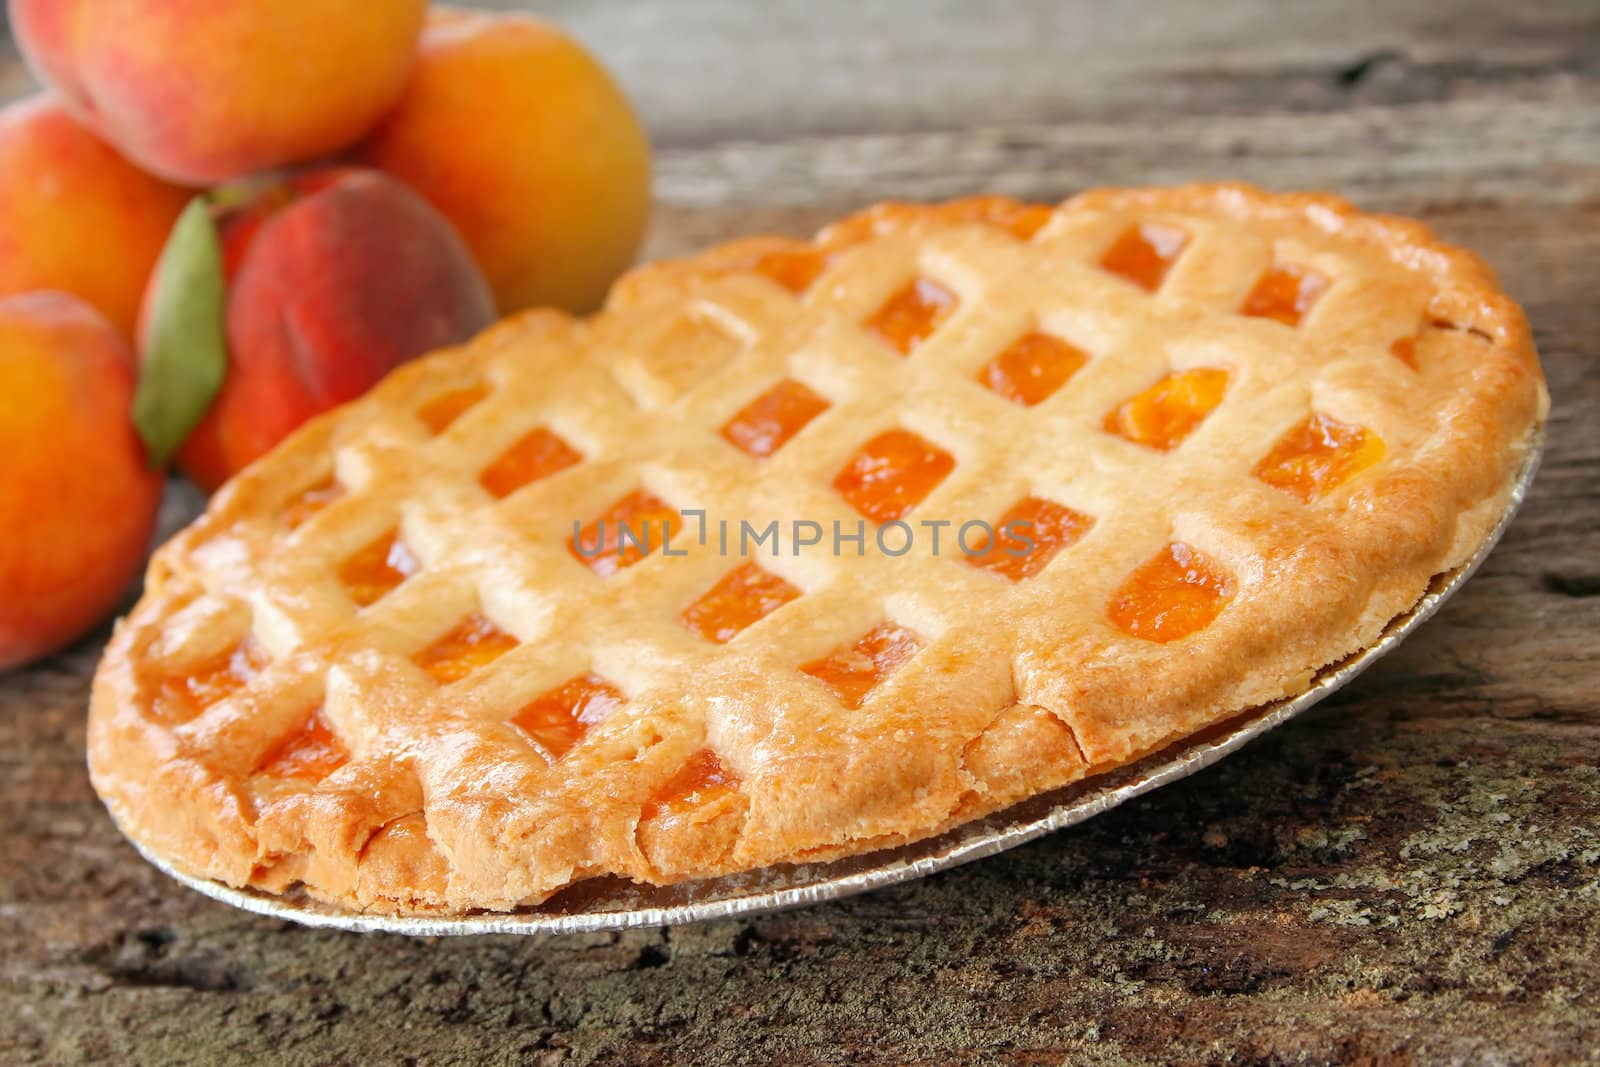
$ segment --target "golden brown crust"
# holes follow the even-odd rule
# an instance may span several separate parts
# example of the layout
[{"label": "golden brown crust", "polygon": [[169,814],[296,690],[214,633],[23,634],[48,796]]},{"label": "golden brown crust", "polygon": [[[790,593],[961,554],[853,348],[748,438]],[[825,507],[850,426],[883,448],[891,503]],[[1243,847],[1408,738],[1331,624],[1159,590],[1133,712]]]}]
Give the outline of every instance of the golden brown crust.
[{"label": "golden brown crust", "polygon": [[[757,237],[637,271],[619,282],[605,312],[583,323],[543,311],[505,322],[471,344],[403,367],[362,400],[314,420],[218,494],[206,515],[156,554],[142,601],[118,628],[96,678],[89,738],[92,779],[127,834],[189,872],[273,891],[303,882],[314,896],[354,908],[404,912],[512,908],[602,873],[658,882],[867,850],[925,836],[1147,753],[1229,715],[1301,690],[1319,668],[1364,647],[1488,534],[1547,399],[1526,322],[1483,263],[1409,220],[1363,215],[1339,199],[1220,185],[1088,192],[1047,213],[995,197],[933,207],[880,205],[807,242]],[[871,434],[898,423],[938,441],[957,466],[910,518],[991,519],[1024,495],[1042,495],[1093,517],[1094,527],[1036,576],[1014,583],[951,559],[791,555],[759,561],[803,593],[723,645],[702,641],[676,621],[679,610],[736,563],[706,548],[598,578],[565,551],[570,530],[641,484],[672,504],[735,520],[858,519],[830,485],[832,474]],[[1193,544],[1231,573],[1237,593],[1211,625],[1171,645],[1138,639],[1108,621],[1106,604],[1130,572],[1171,540]],[[1312,504],[1251,477],[1251,467],[1312,408],[1373,430],[1387,447],[1383,460]],[[1221,365],[1232,371],[1226,400],[1178,449],[1157,453],[1104,432],[1104,413],[1169,369]],[[1089,363],[1044,403],[1022,410],[975,385],[975,369],[1021,330],[1054,332],[1089,354]],[[535,695],[588,670],[617,685],[628,701],[553,761],[508,720]],[[833,404],[778,453],[758,465],[715,433],[752,396],[784,376],[800,379]],[[853,709],[797,669],[889,619],[919,634],[922,647]],[[956,292],[958,311],[908,359],[863,334],[859,322],[919,271]],[[475,610],[521,641],[519,647],[453,685],[436,686],[411,657]],[[1131,223],[1178,225],[1191,241],[1153,296],[1099,268],[1100,253]],[[496,502],[476,474],[532,426],[566,438],[585,460]],[[1277,258],[1317,269],[1333,282],[1298,329],[1235,313],[1255,279]],[[421,562],[419,574],[360,612],[334,578],[342,560],[394,527]],[[318,707],[349,759],[322,778],[262,773],[270,755]],[[226,659],[247,638],[265,665],[233,694],[186,712],[162,688]],[[736,782],[677,808],[655,803],[664,785],[707,747]],[[817,247],[831,258],[800,299],[754,269],[769,255]],[[481,382],[488,396],[434,438],[414,414],[433,396]],[[345,493],[291,531],[282,515],[299,493],[335,477]],[[1416,370],[1388,352],[1399,337],[1414,341]]]}]

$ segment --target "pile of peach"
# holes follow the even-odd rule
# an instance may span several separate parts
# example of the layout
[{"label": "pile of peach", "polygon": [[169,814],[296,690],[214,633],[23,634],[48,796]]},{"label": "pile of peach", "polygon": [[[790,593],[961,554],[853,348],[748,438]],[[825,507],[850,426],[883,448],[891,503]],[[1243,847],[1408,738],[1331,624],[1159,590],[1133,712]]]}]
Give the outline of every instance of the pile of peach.
[{"label": "pile of peach", "polygon": [[201,487],[213,489],[313,415],[361,394],[399,362],[469,337],[501,314],[541,304],[588,312],[636,252],[649,209],[649,144],[625,97],[593,57],[555,27],[529,17],[428,9],[426,0],[239,0],[179,5],[166,0],[9,0],[10,22],[27,62],[49,89],[0,110],[0,615],[0,671],[57,649],[97,624],[122,600],[149,547],[169,456]]}]

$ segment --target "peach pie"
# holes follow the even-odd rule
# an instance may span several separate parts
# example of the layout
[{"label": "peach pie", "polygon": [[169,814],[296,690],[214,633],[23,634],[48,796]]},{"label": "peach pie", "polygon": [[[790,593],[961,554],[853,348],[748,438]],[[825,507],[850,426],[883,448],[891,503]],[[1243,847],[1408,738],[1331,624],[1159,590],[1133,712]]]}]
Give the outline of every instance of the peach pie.
[{"label": "peach pie", "polygon": [[296,887],[336,906],[399,913],[518,908],[599,875],[662,883],[863,852],[916,840],[1137,759],[1242,711],[1304,690],[1319,669],[1362,649],[1480,543],[1501,512],[1548,401],[1526,321],[1483,263],[1412,221],[1360,214],[1336,198],[1212,186],[1090,192],[1054,207],[983,197],[934,206],[879,205],[810,240],[756,237],[628,274],[591,319],[534,311],[397,371],[366,397],[314,420],[217,494],[205,515],[155,555],[142,600],[118,628],[96,678],[88,745],[94,782],[126,834],[183,871],[273,893]]}]

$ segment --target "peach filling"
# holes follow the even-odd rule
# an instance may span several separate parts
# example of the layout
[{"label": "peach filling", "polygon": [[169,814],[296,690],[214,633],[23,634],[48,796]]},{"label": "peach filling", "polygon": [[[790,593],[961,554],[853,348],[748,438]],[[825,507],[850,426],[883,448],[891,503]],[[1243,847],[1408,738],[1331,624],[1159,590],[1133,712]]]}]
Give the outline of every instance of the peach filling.
[{"label": "peach filling", "polygon": [[756,263],[755,270],[797,295],[804,293],[812,284],[826,266],[828,260],[820,250],[812,247],[805,247],[795,249],[770,252],[762,256]]},{"label": "peach filling", "polygon": [[1296,327],[1329,285],[1327,277],[1317,271],[1291,264],[1275,264],[1260,277],[1240,308],[1240,313],[1247,316],[1270,318],[1291,327]]},{"label": "peach filling", "polygon": [[523,486],[578,463],[583,457],[556,434],[542,427],[531,430],[479,474],[479,483],[496,499],[503,498]]},{"label": "peach filling", "polygon": [[457,626],[413,657],[413,662],[443,686],[464,678],[478,669],[491,663],[518,645],[517,639],[501,630],[492,621],[475,612],[461,621]]},{"label": "peach filling", "polygon": [[420,570],[420,564],[392,529],[349,557],[339,568],[338,577],[353,602],[362,608],[373,604]]},{"label": "peach filling", "polygon": [[730,419],[721,429],[721,436],[753,458],[762,459],[773,454],[812,420],[829,407],[829,403],[799,381],[785,379],[752,401]]},{"label": "peach filling", "polygon": [[580,531],[578,537],[569,543],[569,549],[575,557],[597,575],[607,577],[635,564],[664,544],[682,525],[681,516],[675,509],[646,490],[638,489],[623,497]]},{"label": "peach filling", "polygon": [[434,435],[440,434],[465,412],[487,396],[489,390],[479,383],[436,395],[416,411],[417,416]]},{"label": "peach filling", "polygon": [[1104,429],[1134,443],[1160,451],[1167,451],[1177,446],[1222,402],[1229,380],[1228,372],[1220,369],[1200,368],[1169,374],[1149,388],[1126,401],[1106,416]]},{"label": "peach filling", "polygon": [[1267,484],[1286,491],[1308,503],[1318,499],[1380,460],[1386,451],[1381,438],[1362,427],[1341,422],[1319,413],[1311,416],[1283,437],[1254,469],[1255,476]]},{"label": "peach filling", "polygon": [[977,376],[979,382],[1005,399],[1026,407],[1038,404],[1055,392],[1086,363],[1086,356],[1077,348],[1051,335],[1038,332],[1029,332],[1018,339],[983,367]]},{"label": "peach filling", "polygon": [[1094,523],[1090,517],[1049,500],[1036,497],[1027,497],[1015,504],[994,525],[994,538],[985,551],[966,556],[967,563],[1000,575],[1013,582],[1032,577],[1041,571],[1058,552],[1079,540]]},{"label": "peach filling", "polygon": [[553,760],[558,760],[583,738],[589,728],[600,722],[625,701],[621,692],[592,672],[572,678],[558,687],[537,697],[517,712],[511,721],[534,741]]},{"label": "peach filling", "polygon": [[665,814],[676,815],[730,794],[737,789],[739,782],[738,776],[724,767],[714,751],[709,748],[703,748],[693,755],[678,772],[655,792],[642,810],[642,819],[649,819]]},{"label": "peach filling", "polygon": [[681,620],[685,626],[707,640],[721,644],[729,641],[740,632],[786,603],[799,597],[802,591],[783,579],[748,561],[727,574],[681,613]]},{"label": "peach filling", "polygon": [[292,499],[284,508],[281,514],[284,522],[291,530],[298,527],[329,504],[343,496],[344,488],[331,478],[309,488]]},{"label": "peach filling", "polygon": [[1392,355],[1399,359],[1413,370],[1418,370],[1419,366],[1416,356],[1416,341],[1414,337],[1402,337],[1393,342],[1389,350]]},{"label": "peach filling", "polygon": [[895,521],[910,512],[938,486],[956,466],[951,455],[913,432],[897,428],[880,434],[865,444],[835,477],[832,485],[861,515],[879,522]]},{"label": "peach filling", "polygon": [[1210,624],[1233,597],[1235,588],[1232,576],[1187,543],[1173,542],[1133,572],[1114,594],[1107,609],[1110,620],[1129,635],[1164,644],[1187,636]]},{"label": "peach filling", "polygon": [[281,740],[264,756],[256,771],[280,778],[322,779],[348,761],[349,754],[332,730],[320,708],[307,716],[297,729]]},{"label": "peach filling", "polygon": [[161,705],[178,718],[188,719],[242,689],[266,666],[268,660],[264,650],[249,636],[237,644],[221,652],[189,672],[165,678],[160,683],[158,698]]},{"label": "peach filling", "polygon": [[824,683],[846,708],[859,709],[869,693],[919,649],[920,643],[915,633],[886,620],[849,645],[843,646],[824,657],[801,666],[800,671]]},{"label": "peach filling", "polygon": [[908,355],[943,323],[954,310],[957,302],[955,295],[934,281],[918,277],[891,296],[878,310],[863,323],[864,328],[877,336],[902,355]]},{"label": "peach filling", "polygon": [[1170,268],[1184,250],[1189,239],[1184,231],[1176,227],[1150,223],[1141,223],[1126,228],[1101,257],[1100,267],[1152,293],[1159,289]]}]

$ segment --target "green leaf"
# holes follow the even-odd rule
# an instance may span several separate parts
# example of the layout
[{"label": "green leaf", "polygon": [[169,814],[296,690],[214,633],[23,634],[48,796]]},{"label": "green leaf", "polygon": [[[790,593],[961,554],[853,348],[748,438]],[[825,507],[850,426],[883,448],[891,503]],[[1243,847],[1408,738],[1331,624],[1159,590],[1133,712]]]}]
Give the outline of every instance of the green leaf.
[{"label": "green leaf", "polygon": [[163,466],[206,412],[221,386],[228,364],[224,327],[226,292],[220,241],[206,195],[193,199],[174,225],[153,275],[152,304],[143,337],[144,351],[131,414],[153,468]]}]

